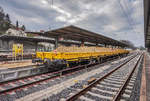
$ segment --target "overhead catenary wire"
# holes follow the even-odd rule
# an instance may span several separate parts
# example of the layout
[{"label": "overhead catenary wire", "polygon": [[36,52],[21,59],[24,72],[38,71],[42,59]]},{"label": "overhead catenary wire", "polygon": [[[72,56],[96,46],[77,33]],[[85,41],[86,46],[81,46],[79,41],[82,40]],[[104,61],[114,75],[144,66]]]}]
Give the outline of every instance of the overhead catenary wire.
[{"label": "overhead catenary wire", "polygon": [[118,0],[118,3],[120,7],[123,12],[123,13],[126,18],[129,25],[134,33],[137,33],[133,25],[133,21],[134,22],[131,18],[132,17],[129,17],[121,3],[120,0]]},{"label": "overhead catenary wire", "polygon": [[[133,30],[133,33],[137,33],[135,26],[136,24],[133,18],[131,18],[129,14],[126,12],[130,10],[126,2],[121,2],[123,0],[115,0],[118,2],[119,6],[120,7],[123,14],[127,21],[127,22],[129,25],[131,29],[132,32]],[[53,0],[47,0],[49,4],[50,3],[52,7],[54,3]],[[127,11],[126,11],[124,7],[126,7],[127,9]],[[123,6],[123,4],[122,3],[126,4]]]},{"label": "overhead catenary wire", "polygon": [[[144,20],[135,20],[140,16],[140,12],[142,15],[142,12],[140,11],[142,6],[142,0],[137,0],[135,1],[129,1],[132,3],[128,4],[130,3],[126,1],[124,1],[125,3],[124,4],[126,5],[124,5],[127,10],[128,11],[132,9],[133,11],[134,9],[134,13],[131,13],[134,15],[130,17],[131,21],[132,24],[135,29],[136,29],[136,25],[139,23],[141,23],[139,22]],[[134,7],[133,8],[133,6],[134,6]],[[138,7],[137,8],[137,6],[138,6]]]}]

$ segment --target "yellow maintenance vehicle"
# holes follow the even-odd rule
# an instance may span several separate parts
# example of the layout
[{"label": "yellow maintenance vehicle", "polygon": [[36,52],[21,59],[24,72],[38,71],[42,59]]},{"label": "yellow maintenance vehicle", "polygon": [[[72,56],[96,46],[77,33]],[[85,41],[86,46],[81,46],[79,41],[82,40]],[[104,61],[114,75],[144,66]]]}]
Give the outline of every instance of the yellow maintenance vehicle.
[{"label": "yellow maintenance vehicle", "polygon": [[54,52],[56,51],[50,52],[36,52],[36,57],[37,58],[33,59],[34,64],[35,62],[39,62],[43,63],[49,68],[54,69],[52,70],[58,69],[62,69],[62,68],[76,65],[89,63],[96,62],[101,62],[109,58],[111,58],[124,55],[125,53],[125,55],[129,53],[130,52],[124,49],[107,49],[107,51],[95,52]]}]

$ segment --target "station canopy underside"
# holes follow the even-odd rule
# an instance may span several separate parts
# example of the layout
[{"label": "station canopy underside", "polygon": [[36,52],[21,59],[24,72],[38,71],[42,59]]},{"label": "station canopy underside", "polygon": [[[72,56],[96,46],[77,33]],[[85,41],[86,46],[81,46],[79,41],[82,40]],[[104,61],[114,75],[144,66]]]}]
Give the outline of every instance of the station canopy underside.
[{"label": "station canopy underside", "polygon": [[[11,40],[15,40],[19,42],[23,41],[36,42],[34,43],[39,42],[45,42],[55,44],[55,40],[49,39],[39,38],[25,37],[21,36],[17,36],[5,35],[1,35],[0,38],[2,40],[6,40],[4,41]],[[67,45],[74,44],[75,45],[79,45],[82,43],[70,41],[61,40],[63,41],[59,41],[60,44]],[[85,43],[85,46],[93,46],[95,45],[91,44]]]},{"label": "station canopy underside", "polygon": [[149,21],[150,17],[150,1],[148,0],[144,0],[144,25],[145,39],[145,46],[149,48],[150,48],[150,19]]},{"label": "station canopy underside", "polygon": [[128,45],[126,45],[126,44],[119,41],[115,40],[111,38],[106,37],[102,35],[96,33],[83,29],[80,28],[72,25],[69,26],[53,30],[48,31],[43,33],[42,35],[47,36],[45,37],[58,38],[62,38],[66,40],[71,40],[83,42],[88,42],[96,44],[110,45],[115,46],[128,47]]}]

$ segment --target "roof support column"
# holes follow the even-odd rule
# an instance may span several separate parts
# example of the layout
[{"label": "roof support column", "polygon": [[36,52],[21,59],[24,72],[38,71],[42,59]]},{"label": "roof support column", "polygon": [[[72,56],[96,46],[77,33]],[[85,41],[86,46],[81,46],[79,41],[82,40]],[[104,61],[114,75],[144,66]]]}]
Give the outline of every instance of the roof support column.
[{"label": "roof support column", "polygon": [[119,48],[119,46],[116,46],[116,48]]},{"label": "roof support column", "polygon": [[56,37],[55,40],[55,50],[58,46],[59,37]]},{"label": "roof support column", "polygon": [[38,46],[38,42],[35,42],[35,52],[37,52]]},{"label": "roof support column", "polygon": [[1,48],[4,49],[4,41],[5,40],[1,39],[1,43],[0,44],[1,44]]},{"label": "roof support column", "polygon": [[108,48],[110,46],[106,44],[105,43],[105,47]]},{"label": "roof support column", "polygon": [[2,46],[4,50],[10,50],[9,47],[9,40],[2,40],[2,45],[4,46]]},{"label": "roof support column", "polygon": [[97,48],[98,47],[98,43],[96,43]]},{"label": "roof support column", "polygon": [[6,40],[7,50],[9,50],[9,40]]},{"label": "roof support column", "polygon": [[81,41],[81,47],[84,46],[84,41]]},{"label": "roof support column", "polygon": [[111,49],[114,49],[114,46],[111,45]]},{"label": "roof support column", "polygon": [[147,51],[150,52],[150,47],[149,48],[148,46]]},{"label": "roof support column", "polygon": [[3,44],[3,42],[0,38],[0,48],[2,48]]}]

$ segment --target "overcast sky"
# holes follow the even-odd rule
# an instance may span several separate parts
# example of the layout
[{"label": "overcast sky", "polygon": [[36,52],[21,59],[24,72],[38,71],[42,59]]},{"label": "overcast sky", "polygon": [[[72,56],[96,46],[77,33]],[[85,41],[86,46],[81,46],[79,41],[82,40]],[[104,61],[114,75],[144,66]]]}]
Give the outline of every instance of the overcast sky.
[{"label": "overcast sky", "polygon": [[4,10],[4,11],[10,15],[11,20],[14,25],[17,19],[21,25],[24,24],[28,30],[35,31],[44,30],[48,30],[49,28],[54,29],[62,27],[69,25],[75,25],[82,28],[113,38],[117,40],[129,40],[133,42],[136,46],[144,45],[144,41],[143,14],[143,0],[52,0],[40,0],[0,0],[0,5]]}]

